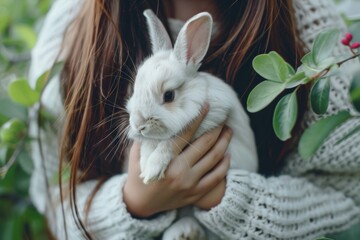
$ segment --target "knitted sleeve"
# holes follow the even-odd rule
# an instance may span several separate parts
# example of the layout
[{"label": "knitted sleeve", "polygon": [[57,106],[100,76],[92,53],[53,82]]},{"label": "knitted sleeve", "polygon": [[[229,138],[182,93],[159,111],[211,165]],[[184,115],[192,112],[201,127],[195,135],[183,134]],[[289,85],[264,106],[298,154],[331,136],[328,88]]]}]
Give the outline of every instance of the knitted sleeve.
[{"label": "knitted sleeve", "polygon": [[[150,220],[142,220],[133,218],[128,212],[122,197],[122,190],[128,174],[122,174],[108,179],[96,194],[91,205],[88,217],[88,221],[84,221],[85,217],[84,212],[88,200],[97,183],[95,180],[82,183],[77,186],[77,204],[80,217],[94,239],[151,239],[159,234],[172,223],[175,218],[175,211],[160,214]],[[39,146],[35,141],[32,145],[32,156],[34,163],[34,168],[31,179],[30,188],[30,196],[37,209],[46,216],[49,227],[57,239],[83,239],[81,230],[74,221],[68,200],[65,198],[63,210],[60,203],[60,199],[57,186],[48,188],[56,177],[59,163],[58,148],[59,144],[58,137],[51,129],[40,129],[40,136],[38,134],[36,120],[31,121],[31,133],[35,138],[40,137],[42,145],[44,161],[41,156]],[[32,60],[29,75],[30,84],[35,85],[36,80],[43,72],[51,67],[59,54],[66,29],[77,15],[82,6],[83,0],[56,0],[48,14],[44,22],[36,45],[32,52]],[[63,110],[59,90],[59,78],[57,75],[47,86],[41,100],[44,105],[51,113],[61,117]],[[66,228],[64,227],[63,212],[66,220]],[[65,237],[65,228],[67,233],[68,238]]]},{"label": "knitted sleeve", "polygon": [[[79,215],[92,239],[121,240],[147,240],[155,238],[159,235],[172,223],[175,218],[175,211],[171,211],[166,213],[160,214],[156,217],[150,220],[133,218],[127,211],[122,198],[122,190],[128,174],[123,175],[115,176],[106,181],[96,194],[93,200],[87,217],[85,217],[84,210],[89,196],[92,190],[96,187],[97,181],[88,181],[77,186],[77,203]],[[48,219],[52,233],[56,236],[56,239],[65,239],[64,223],[62,215],[62,207],[59,205],[54,208],[54,212],[47,213]],[[66,232],[68,239],[84,239],[82,232],[75,222],[70,209],[68,201],[65,201],[64,208],[66,223]],[[53,190],[53,196],[58,196],[57,192]]]},{"label": "knitted sleeve", "polygon": [[[343,230],[360,220],[360,147],[360,134],[354,134],[345,141],[336,144],[337,140],[345,135],[355,128],[360,126],[359,118],[347,122],[334,131],[315,156],[308,160],[302,160],[296,150],[286,158],[286,165],[281,176],[267,178],[255,173],[251,173],[241,170],[231,170],[227,177],[226,192],[220,204],[208,211],[195,210],[196,217],[208,228],[223,239],[312,239],[325,234]],[[335,27],[345,31],[345,27],[330,0],[294,0],[294,4],[300,37],[309,48],[315,36],[322,30]],[[331,78],[332,86],[329,107],[327,115],[333,114],[344,109],[351,109],[348,96],[350,77],[345,72],[339,77]],[[304,124],[308,125],[321,118],[309,111],[305,117]],[[334,50],[334,54],[339,55],[349,50],[338,44]],[[359,63],[354,61],[346,64],[351,68]]]}]

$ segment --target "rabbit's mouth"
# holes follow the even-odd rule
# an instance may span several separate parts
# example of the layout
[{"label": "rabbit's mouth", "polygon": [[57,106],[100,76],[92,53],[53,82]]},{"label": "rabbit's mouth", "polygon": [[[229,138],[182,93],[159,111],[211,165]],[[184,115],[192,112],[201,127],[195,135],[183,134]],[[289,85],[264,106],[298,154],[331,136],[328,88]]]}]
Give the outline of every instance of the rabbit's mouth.
[{"label": "rabbit's mouth", "polygon": [[161,140],[167,140],[171,138],[173,134],[172,133],[172,132],[167,129],[163,127],[157,126],[150,126],[148,125],[137,129],[135,128],[130,128],[130,130],[128,134],[129,137],[133,139],[142,139]]},{"label": "rabbit's mouth", "polygon": [[139,131],[139,135],[143,138],[147,139],[162,140],[168,140],[171,136],[168,131],[167,131],[163,129],[158,129],[149,128],[151,129],[147,129],[141,130]]}]

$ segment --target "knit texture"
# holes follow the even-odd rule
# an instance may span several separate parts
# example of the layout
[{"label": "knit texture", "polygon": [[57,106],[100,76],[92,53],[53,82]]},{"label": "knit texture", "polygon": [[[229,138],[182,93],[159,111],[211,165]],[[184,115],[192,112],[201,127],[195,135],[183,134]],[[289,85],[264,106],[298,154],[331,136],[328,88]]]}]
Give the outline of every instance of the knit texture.
[{"label": "knit texture", "polygon": [[[360,121],[357,119],[348,121],[333,132],[315,156],[308,160],[302,160],[296,150],[288,155],[285,166],[281,175],[267,178],[255,173],[251,173],[241,170],[230,170],[227,179],[226,192],[220,204],[208,211],[194,209],[196,218],[207,228],[209,239],[313,239],[324,234],[344,230],[359,220],[360,210],[360,134],[354,134],[340,144],[336,141],[360,125]],[[122,174],[108,179],[97,193],[91,206],[86,226],[96,239],[151,239],[160,235],[175,219],[175,211],[164,213],[150,220],[134,219],[127,211],[122,198],[122,189],[128,174]],[[53,64],[60,50],[65,30],[81,8],[83,0],[56,0],[45,21],[37,44],[32,53],[32,63],[29,76],[31,84],[34,85],[36,78]],[[42,165],[38,146],[34,143],[33,154],[35,169],[31,180],[30,194],[35,206],[48,217],[51,230],[60,239],[64,239],[64,229],[61,209],[56,188],[50,190],[53,206],[51,206],[45,190],[44,178],[45,172],[49,179],[56,173],[58,165],[57,137],[49,132],[42,132],[45,161]],[[293,0],[301,40],[309,49],[315,37],[321,31],[328,28],[339,28],[345,33],[345,26],[330,0]],[[330,78],[332,85],[328,110],[325,117],[344,109],[353,110],[349,102],[348,91],[350,79],[346,72],[340,76]],[[63,113],[59,91],[59,78],[54,78],[52,87],[46,90],[50,93],[45,95],[42,100],[47,108],[59,116]],[[79,184],[77,192],[79,214],[84,219],[83,210],[89,196],[97,182],[94,180]],[[74,221],[67,201],[65,201],[64,208],[69,239],[82,239],[82,234]],[[310,111],[305,114],[303,123],[306,127],[321,118]],[[334,55],[348,54],[348,49],[338,43],[334,50]],[[350,69],[358,64],[354,59],[343,66]],[[33,123],[32,133],[36,136],[36,127]]]}]

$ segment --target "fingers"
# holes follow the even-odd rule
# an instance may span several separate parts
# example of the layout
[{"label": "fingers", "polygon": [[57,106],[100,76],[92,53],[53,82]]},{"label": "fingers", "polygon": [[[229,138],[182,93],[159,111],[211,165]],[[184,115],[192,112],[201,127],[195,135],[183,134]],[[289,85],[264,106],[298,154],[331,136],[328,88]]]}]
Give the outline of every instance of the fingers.
[{"label": "fingers", "polygon": [[204,134],[197,139],[184,150],[179,157],[186,160],[189,166],[193,166],[211,149],[218,139],[223,127],[223,125],[222,125]]},{"label": "fingers", "polygon": [[194,167],[192,169],[196,174],[199,177],[198,180],[218,164],[224,157],[226,151],[231,140],[232,136],[232,131],[229,127],[224,127],[222,130],[220,135],[217,141],[201,160],[195,163]]},{"label": "fingers", "polygon": [[200,115],[194,119],[191,123],[179,136],[174,139],[172,143],[175,155],[176,154],[177,155],[185,148],[192,138],[198,128],[205,117],[209,109],[209,104],[205,103],[200,112]]},{"label": "fingers", "polygon": [[198,184],[195,188],[194,190],[197,191],[205,193],[209,192],[211,190],[221,182],[226,176],[228,170],[230,166],[230,160],[231,156],[227,155],[216,165],[216,167],[208,173],[202,178],[200,180]]}]

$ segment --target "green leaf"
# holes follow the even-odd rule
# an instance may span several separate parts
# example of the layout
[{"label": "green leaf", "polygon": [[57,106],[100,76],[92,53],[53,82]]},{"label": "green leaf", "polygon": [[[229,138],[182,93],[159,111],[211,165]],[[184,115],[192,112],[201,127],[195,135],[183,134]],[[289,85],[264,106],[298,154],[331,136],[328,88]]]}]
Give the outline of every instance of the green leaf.
[{"label": "green leaf", "polygon": [[24,216],[24,220],[28,223],[30,228],[30,232],[32,233],[32,237],[30,239],[42,240],[49,239],[49,237],[46,233],[45,228],[46,230],[46,225],[44,217],[36,211],[36,210],[33,206],[29,206]]},{"label": "green leaf", "polygon": [[285,82],[289,75],[289,65],[277,52],[273,51],[272,50],[269,54],[273,62],[274,67],[278,75],[279,79],[283,82]]},{"label": "green leaf", "polygon": [[257,112],[261,110],[271,103],[285,88],[285,84],[269,81],[263,81],[254,88],[250,93],[247,100],[247,108],[249,112]]},{"label": "green leaf", "polygon": [[40,94],[47,81],[50,73],[50,70],[48,70],[46,71],[41,75],[38,78],[36,82],[35,91],[39,92]]},{"label": "green leaf", "polygon": [[310,53],[305,54],[301,60],[302,64],[302,65],[298,67],[298,71],[304,72],[306,76],[310,78],[311,77],[322,70],[323,69],[319,69],[317,65],[314,61],[312,52],[308,52]]},{"label": "green leaf", "polygon": [[59,74],[63,67],[64,62],[56,62],[53,67],[50,69],[46,71],[37,79],[36,84],[35,90],[40,93],[44,87],[47,81],[49,80],[56,75]]},{"label": "green leaf", "polygon": [[27,128],[24,122],[18,119],[11,119],[1,126],[0,131],[0,139],[2,143],[9,144],[14,144],[18,142],[24,137],[27,131]]},{"label": "green leaf", "polygon": [[45,14],[47,13],[49,9],[51,4],[51,0],[43,0],[39,2],[38,3],[38,9],[40,10],[41,14]]},{"label": "green leaf", "polygon": [[311,52],[309,52],[303,56],[301,60],[301,62],[305,65],[309,67],[316,67],[317,65],[315,61],[314,60],[313,53]]},{"label": "green leaf", "polygon": [[306,77],[305,72],[300,71],[294,75],[288,80],[287,81],[286,88],[293,88],[299,86],[297,85],[305,84],[310,80],[308,79],[310,78]]},{"label": "green leaf", "polygon": [[360,232],[360,223],[358,220],[358,222],[354,224],[350,227],[340,232],[335,233],[331,234],[327,234],[330,239],[331,240],[359,240]]},{"label": "green leaf", "polygon": [[16,118],[20,119],[24,121],[27,119],[27,110],[24,106],[14,103],[10,98],[3,96],[1,96],[0,99],[0,114],[1,114],[9,118]]},{"label": "green leaf", "polygon": [[313,58],[315,62],[315,63],[319,64],[330,56],[338,40],[339,31],[336,29],[330,29],[323,32],[322,32],[315,38],[312,49],[313,54]]},{"label": "green leaf", "polygon": [[25,172],[30,176],[33,170],[33,163],[32,159],[29,154],[29,153],[24,150],[19,154],[18,159],[19,163],[21,167],[24,171]]},{"label": "green leaf", "polygon": [[[316,74],[333,65],[334,65],[335,61],[335,58],[333,57],[329,57],[325,59],[321,62],[321,63],[313,65],[312,66],[311,60],[306,60],[304,62],[298,69],[298,71],[302,71],[305,72],[305,75],[310,78],[314,76]],[[310,59],[310,57],[308,58]],[[310,62],[307,62],[308,61]]]},{"label": "green leaf", "polygon": [[5,122],[9,120],[9,118],[8,117],[1,114],[0,115],[0,126],[4,124]]},{"label": "green leaf", "polygon": [[328,107],[330,90],[330,82],[328,78],[321,78],[316,81],[311,90],[310,94],[311,106],[313,111],[317,114],[324,114],[326,111]]},{"label": "green leaf", "polygon": [[322,119],[315,123],[305,130],[301,137],[299,144],[299,152],[303,159],[307,159],[315,154],[317,150],[321,147],[325,140],[336,127],[341,124],[347,120],[351,117],[350,113],[346,111],[342,111],[334,115],[330,116],[326,118]]},{"label": "green leaf", "polygon": [[34,46],[36,42],[37,36],[36,38],[36,34],[34,31],[30,26],[23,24],[19,24],[14,27],[15,34],[16,33],[19,37],[26,45],[28,49],[32,49]]},{"label": "green leaf", "polygon": [[359,132],[360,132],[360,125],[356,127],[350,131],[338,140],[336,141],[336,145],[342,142],[350,137],[355,134]]},{"label": "green leaf", "polygon": [[293,93],[288,94],[281,99],[278,103],[275,109],[275,111],[273,117],[273,126],[275,133],[280,140],[284,141],[290,138],[291,136],[291,132],[296,122],[298,112],[298,108],[296,92],[295,90]]},{"label": "green leaf", "polygon": [[350,88],[349,89],[350,99],[355,109],[359,112],[360,112],[360,71],[357,71],[353,77]]},{"label": "green leaf", "polygon": [[353,22],[349,27],[349,32],[351,32],[353,36],[353,41],[360,41],[360,21],[356,21],[358,22]]},{"label": "green leaf", "polygon": [[39,93],[31,88],[27,80],[23,79],[19,79],[14,81],[10,83],[8,90],[11,98],[14,102],[21,104],[25,106],[30,106],[39,101],[40,95]]},{"label": "green leaf", "polygon": [[3,33],[4,31],[8,26],[10,22],[10,14],[3,10],[4,11],[0,11],[0,33]]},{"label": "green leaf", "polygon": [[289,74],[289,67],[287,63],[283,60],[281,56],[276,53],[276,52],[273,51],[267,54],[262,54],[255,57],[252,64],[254,69],[259,75],[268,80],[274,81],[277,82],[284,82],[288,76]]},{"label": "green leaf", "polygon": [[6,164],[7,160],[7,154],[8,148],[4,146],[1,146],[0,144],[0,166],[2,166]]},{"label": "green leaf", "polygon": [[5,225],[2,232],[0,234],[1,239],[2,239],[20,240],[24,238],[23,237],[21,216],[12,214],[8,220],[8,221],[5,222]]},{"label": "green leaf", "polygon": [[288,67],[288,69],[290,76],[292,76],[296,73],[294,68],[288,63],[286,63]]}]

